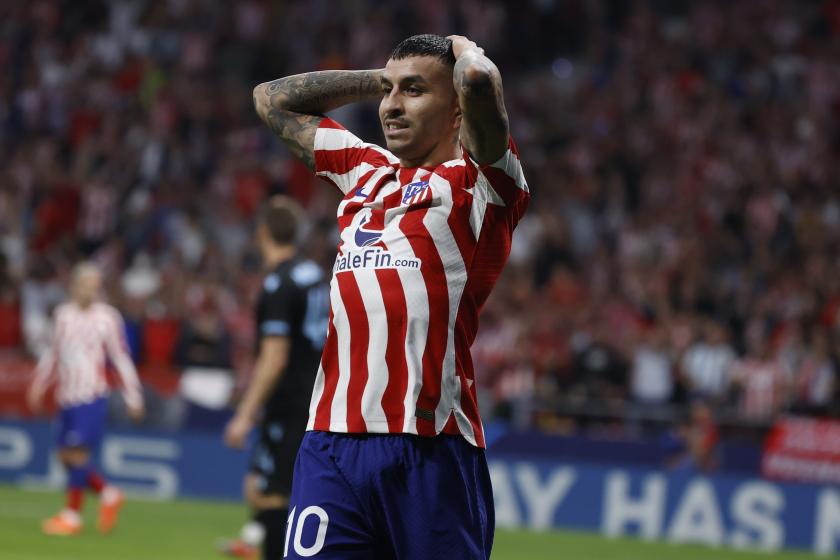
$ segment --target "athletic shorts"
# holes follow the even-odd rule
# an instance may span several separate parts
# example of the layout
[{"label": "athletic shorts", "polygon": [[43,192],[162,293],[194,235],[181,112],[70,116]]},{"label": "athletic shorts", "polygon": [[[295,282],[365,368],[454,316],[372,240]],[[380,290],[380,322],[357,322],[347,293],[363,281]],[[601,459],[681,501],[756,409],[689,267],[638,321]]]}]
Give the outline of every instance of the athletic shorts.
[{"label": "athletic shorts", "polygon": [[102,397],[92,402],[61,409],[58,418],[58,430],[57,443],[59,447],[83,447],[91,449],[95,449],[101,441],[103,434],[107,411],[107,399]]},{"label": "athletic shorts", "polygon": [[262,494],[289,496],[292,489],[292,480],[296,455],[302,439],[306,430],[307,418],[306,413],[302,415],[287,419],[272,419],[264,421],[260,427],[260,435],[252,453],[249,470],[257,475],[259,487]]},{"label": "athletic shorts", "polygon": [[297,456],[287,527],[284,558],[306,558],[352,560],[443,560],[485,560],[490,557],[495,523],[491,483],[484,450],[471,445],[459,436],[442,435],[431,438],[402,434],[342,434],[314,431],[306,433]]}]

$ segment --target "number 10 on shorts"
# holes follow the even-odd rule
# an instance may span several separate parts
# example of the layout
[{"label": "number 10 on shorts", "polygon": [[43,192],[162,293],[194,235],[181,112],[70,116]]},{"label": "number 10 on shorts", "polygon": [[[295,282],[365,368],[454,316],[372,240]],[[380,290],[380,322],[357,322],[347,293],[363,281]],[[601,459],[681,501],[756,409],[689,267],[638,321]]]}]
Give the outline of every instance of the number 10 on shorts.
[{"label": "number 10 on shorts", "polygon": [[[302,510],[296,520],[296,507],[292,508],[289,513],[286,530],[284,553],[284,558],[288,556],[288,552],[292,534],[294,534],[293,544],[294,552],[301,557],[310,557],[314,556],[320,552],[324,546],[329,519],[328,515],[324,509],[318,506],[309,506]],[[304,527],[310,517],[316,517],[318,524],[317,532],[314,541],[310,544],[302,542]]]}]

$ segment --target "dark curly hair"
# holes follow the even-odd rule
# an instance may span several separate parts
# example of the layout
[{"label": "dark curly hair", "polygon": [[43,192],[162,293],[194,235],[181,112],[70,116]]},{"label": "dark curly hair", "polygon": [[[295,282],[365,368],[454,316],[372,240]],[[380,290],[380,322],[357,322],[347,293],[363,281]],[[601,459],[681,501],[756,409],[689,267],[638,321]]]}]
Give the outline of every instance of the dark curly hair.
[{"label": "dark curly hair", "polygon": [[437,58],[442,62],[450,66],[454,66],[455,62],[455,58],[451,40],[442,36],[431,34],[413,35],[399,43],[389,57],[394,60],[398,60],[414,56],[431,56]]}]

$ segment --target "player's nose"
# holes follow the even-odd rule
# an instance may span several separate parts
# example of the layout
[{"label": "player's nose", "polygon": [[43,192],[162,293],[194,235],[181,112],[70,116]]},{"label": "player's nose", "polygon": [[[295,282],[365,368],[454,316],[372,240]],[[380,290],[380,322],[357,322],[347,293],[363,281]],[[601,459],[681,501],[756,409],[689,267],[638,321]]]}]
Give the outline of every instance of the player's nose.
[{"label": "player's nose", "polygon": [[387,118],[392,118],[403,114],[404,112],[400,97],[396,93],[395,91],[391,91],[383,97],[380,108],[383,118],[383,120]]}]

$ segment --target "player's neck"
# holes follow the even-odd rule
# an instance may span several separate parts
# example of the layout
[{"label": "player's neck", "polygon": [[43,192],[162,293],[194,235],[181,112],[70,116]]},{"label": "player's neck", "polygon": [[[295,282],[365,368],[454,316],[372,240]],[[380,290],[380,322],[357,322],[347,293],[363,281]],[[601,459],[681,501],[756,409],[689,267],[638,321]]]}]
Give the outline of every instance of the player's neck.
[{"label": "player's neck", "polygon": [[444,163],[459,158],[460,154],[457,135],[451,140],[445,140],[436,145],[430,152],[416,158],[400,158],[400,165],[403,169],[422,168],[435,168]]},{"label": "player's neck", "polygon": [[295,253],[295,248],[292,246],[272,246],[264,249],[263,260],[265,268],[269,270],[274,269],[282,263],[292,258]]}]

